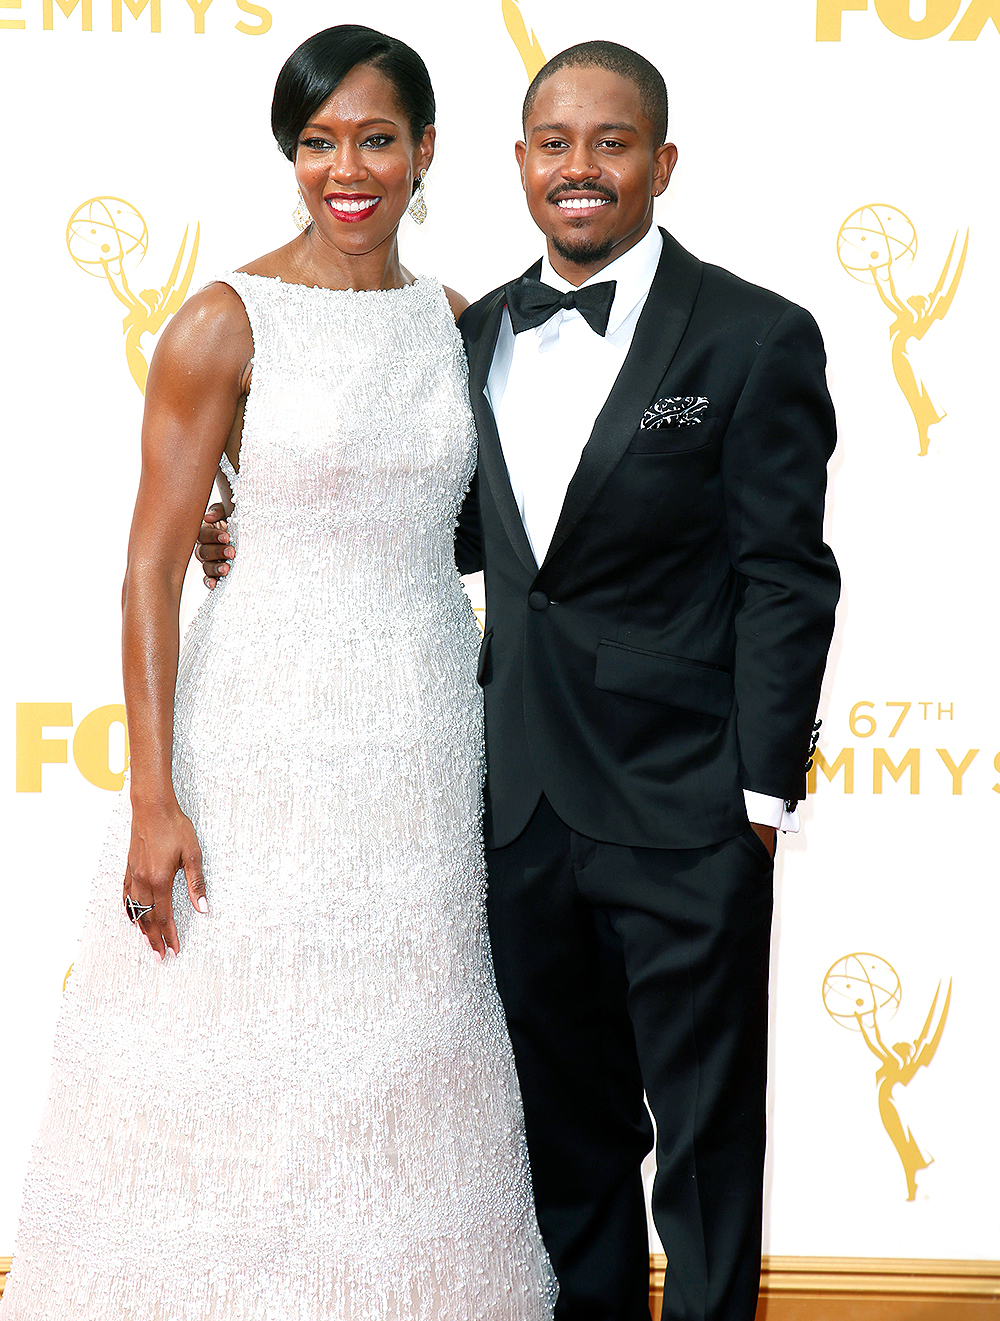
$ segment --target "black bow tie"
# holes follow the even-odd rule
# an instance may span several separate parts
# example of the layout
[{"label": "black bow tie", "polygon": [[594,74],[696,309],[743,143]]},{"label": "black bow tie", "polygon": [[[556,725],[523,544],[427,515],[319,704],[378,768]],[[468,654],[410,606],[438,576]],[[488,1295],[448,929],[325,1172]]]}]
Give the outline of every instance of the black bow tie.
[{"label": "black bow tie", "polygon": [[605,336],[616,289],[616,281],[605,282],[562,293],[531,277],[524,276],[505,286],[507,305],[514,334],[542,325],[559,310],[575,308],[597,335]]}]

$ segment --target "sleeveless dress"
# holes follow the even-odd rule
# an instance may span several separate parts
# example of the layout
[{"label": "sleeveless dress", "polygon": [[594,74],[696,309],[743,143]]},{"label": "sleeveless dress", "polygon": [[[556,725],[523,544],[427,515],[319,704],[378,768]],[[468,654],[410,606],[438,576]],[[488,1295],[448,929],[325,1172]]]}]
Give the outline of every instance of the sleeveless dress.
[{"label": "sleeveless dress", "polygon": [[159,965],[123,915],[121,895],[131,818],[125,789],[108,839],[57,1033],[51,1091],[27,1180],[18,1246],[0,1321],[546,1321],[556,1292],[532,1205],[518,1084],[487,945],[479,801],[484,762],[481,695],[475,680],[478,631],[453,561],[453,528],[476,458],[463,351],[441,284],[424,278],[399,291],[339,292],[237,273],[224,276],[248,310],[255,352],[230,532],[239,553],[231,573],[203,603],[185,638],[175,698],[174,785],[203,847],[210,915],[193,913],[179,873],[173,897],[182,953]]}]

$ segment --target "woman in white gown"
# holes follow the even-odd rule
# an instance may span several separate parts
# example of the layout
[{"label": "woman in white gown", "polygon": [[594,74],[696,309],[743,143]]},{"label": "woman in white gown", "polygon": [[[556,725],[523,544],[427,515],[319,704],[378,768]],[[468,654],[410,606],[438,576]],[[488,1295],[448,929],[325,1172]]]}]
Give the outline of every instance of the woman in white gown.
[{"label": "woman in white gown", "polygon": [[[483,755],[476,626],[453,563],[453,527],[476,460],[464,358],[454,319],[459,297],[399,266],[395,231],[433,154],[433,96],[423,63],[406,45],[365,28],[342,26],[314,36],[290,57],[277,82],[273,128],[294,168],[311,224],[296,240],[194,296],[166,330],[151,366],[124,606],[124,665],[131,740],[131,819],[125,795],[97,879],[58,1034],[51,1092],[27,1182],[17,1253],[0,1317],[8,1321],[546,1321],[555,1288],[533,1214],[516,1074],[488,957],[479,810]],[[233,483],[239,564],[200,609],[178,661],[177,611],[183,573],[219,463]]]}]

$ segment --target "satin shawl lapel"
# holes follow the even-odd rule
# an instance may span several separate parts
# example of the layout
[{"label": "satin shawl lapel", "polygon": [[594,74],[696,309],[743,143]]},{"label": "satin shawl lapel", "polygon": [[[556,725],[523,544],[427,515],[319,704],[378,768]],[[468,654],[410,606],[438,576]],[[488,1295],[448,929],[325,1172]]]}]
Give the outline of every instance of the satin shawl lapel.
[{"label": "satin shawl lapel", "polygon": [[662,229],[663,249],[644,309],[641,313],[626,360],[598,417],[569,486],[545,560],[547,564],[560,549],[598,495],[632,441],[639,424],[683,337],[700,287],[703,265]]},{"label": "satin shawl lapel", "polygon": [[[466,344],[470,370],[469,383],[470,397],[478,433],[478,462],[480,482],[486,481],[511,544],[519,558],[534,578],[539,569],[526,534],[513,492],[493,412],[485,393],[506,302],[503,288],[494,294],[492,304],[482,317],[476,335],[467,339]],[[537,280],[541,267],[540,260],[525,273]]]}]

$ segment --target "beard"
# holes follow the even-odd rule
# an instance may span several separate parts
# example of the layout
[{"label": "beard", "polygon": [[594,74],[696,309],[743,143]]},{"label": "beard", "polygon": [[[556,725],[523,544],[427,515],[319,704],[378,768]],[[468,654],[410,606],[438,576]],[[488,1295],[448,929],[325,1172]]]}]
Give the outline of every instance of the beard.
[{"label": "beard", "polygon": [[575,243],[553,236],[551,240],[556,253],[565,261],[582,266],[587,266],[605,260],[611,253],[614,247],[614,240],[611,236],[599,241],[588,238],[582,238]]}]

